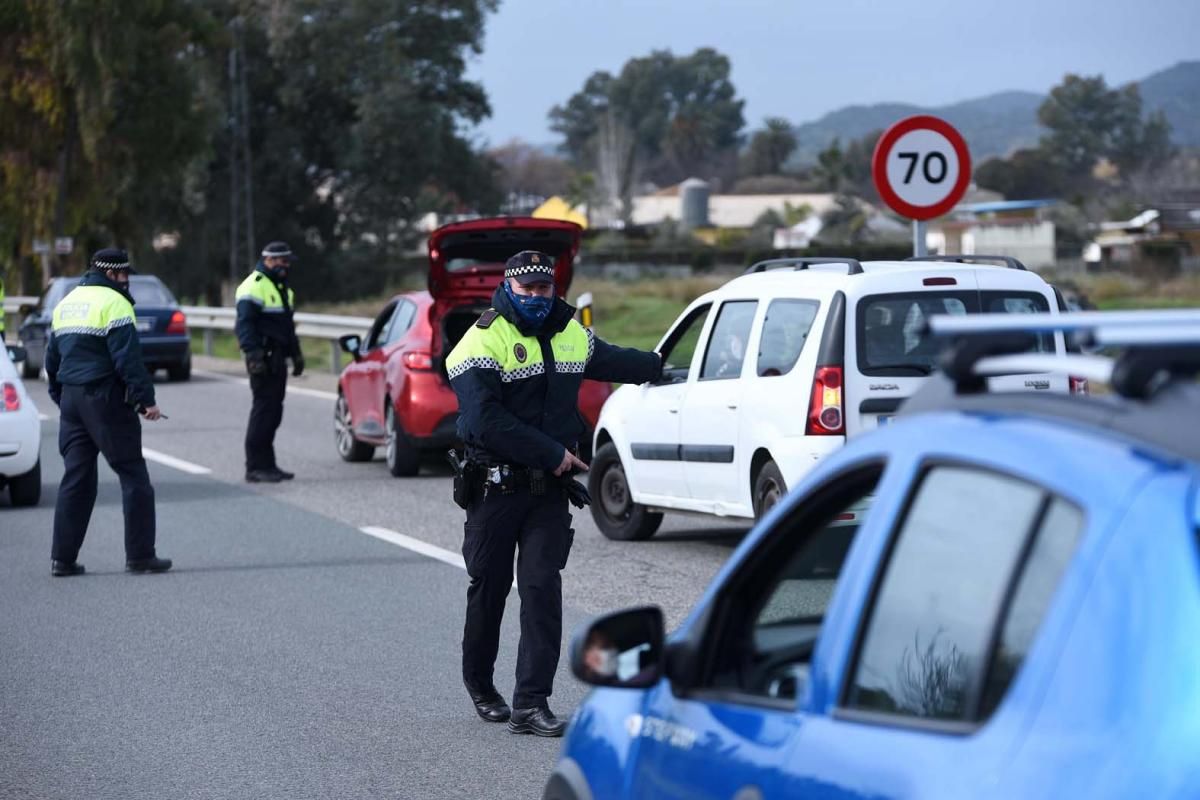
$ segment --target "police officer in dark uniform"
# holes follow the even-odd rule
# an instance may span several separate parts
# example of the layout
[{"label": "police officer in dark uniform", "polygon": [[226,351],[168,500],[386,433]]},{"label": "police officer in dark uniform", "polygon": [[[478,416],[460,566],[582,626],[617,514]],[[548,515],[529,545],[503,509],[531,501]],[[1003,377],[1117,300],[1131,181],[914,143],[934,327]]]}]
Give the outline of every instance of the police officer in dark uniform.
[{"label": "police officer in dark uniform", "polygon": [[165,572],[173,562],[155,555],[156,527],[154,493],[142,453],[139,414],[152,421],[160,418],[151,376],[144,365],[128,283],[131,266],[125,250],[110,248],[95,252],[80,283],[55,307],[45,361],[51,399],[60,407],[59,447],[66,466],[55,509],[51,571],[54,576],[80,575],[86,568],[77,561],[97,495],[97,455],[102,453],[120,481],[124,508],[126,568],[133,573]]},{"label": "police officer in dark uniform", "polygon": [[[477,712],[485,721],[507,722],[510,732],[561,737],[565,726],[548,708],[561,648],[561,571],[566,564],[573,537],[567,499],[586,501],[586,491],[570,474],[588,469],[575,453],[585,427],[577,410],[577,396],[583,378],[636,384],[658,379],[662,368],[659,354],[609,346],[573,319],[574,309],[554,294],[553,258],[543,252],[523,251],[508,259],[503,283],[493,294],[492,306],[461,339],[445,363],[459,402],[458,432],[468,451],[456,483],[468,491],[455,497],[467,509],[463,553],[470,579],[462,653],[463,680]],[[512,584],[516,552],[521,628],[512,711],[492,683],[505,602]]]},{"label": "police officer in dark uniform", "polygon": [[302,375],[305,364],[295,332],[293,317],[294,291],[287,284],[288,269],[294,261],[290,247],[284,242],[277,241],[267,244],[255,269],[239,286],[236,293],[236,333],[245,358],[253,399],[245,440],[246,481],[273,483],[294,478],[294,474],[278,468],[273,445],[275,434],[282,420],[287,381],[287,358],[292,360],[292,375]]}]

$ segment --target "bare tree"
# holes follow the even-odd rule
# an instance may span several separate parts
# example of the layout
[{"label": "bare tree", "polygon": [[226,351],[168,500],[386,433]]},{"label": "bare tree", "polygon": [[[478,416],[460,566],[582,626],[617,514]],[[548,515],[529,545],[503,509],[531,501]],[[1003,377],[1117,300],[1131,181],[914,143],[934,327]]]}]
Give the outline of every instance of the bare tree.
[{"label": "bare tree", "polygon": [[938,640],[943,632],[940,628],[922,650],[917,633],[912,649],[905,648],[897,673],[896,697],[899,705],[923,717],[941,718],[958,716],[961,711],[966,687],[967,659],[953,642],[938,652]]}]

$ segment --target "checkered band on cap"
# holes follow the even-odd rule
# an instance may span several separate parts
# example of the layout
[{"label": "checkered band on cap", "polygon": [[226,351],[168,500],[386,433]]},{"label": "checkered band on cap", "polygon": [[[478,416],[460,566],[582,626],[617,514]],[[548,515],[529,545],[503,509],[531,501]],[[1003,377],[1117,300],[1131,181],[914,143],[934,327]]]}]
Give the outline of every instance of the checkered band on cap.
[{"label": "checkered band on cap", "polygon": [[517,253],[506,261],[505,278],[524,278],[523,283],[535,276],[544,278],[548,281],[552,282],[554,278],[553,259],[545,253],[539,251],[525,250]]},{"label": "checkered band on cap", "polygon": [[544,275],[552,280],[554,275],[553,268],[546,265],[528,265],[530,266],[510,267],[505,270],[505,277],[517,277],[532,274],[539,274]]},{"label": "checkered band on cap", "polygon": [[131,266],[126,251],[116,248],[105,248],[94,253],[89,264],[94,268],[103,271],[111,270],[116,271],[129,270]]},{"label": "checkered band on cap", "polygon": [[261,257],[287,257],[292,255],[292,251],[287,243],[279,241],[275,241],[266,245],[261,252]]}]

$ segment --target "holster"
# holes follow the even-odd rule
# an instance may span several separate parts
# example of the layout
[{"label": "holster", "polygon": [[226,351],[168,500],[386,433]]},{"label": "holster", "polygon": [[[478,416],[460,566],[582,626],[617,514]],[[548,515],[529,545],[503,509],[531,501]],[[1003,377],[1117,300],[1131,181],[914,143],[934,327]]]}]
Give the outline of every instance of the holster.
[{"label": "holster", "polygon": [[456,450],[452,449],[447,452],[447,458],[454,471],[452,496],[455,503],[466,510],[481,487],[481,479],[477,466],[464,458],[460,458]]}]

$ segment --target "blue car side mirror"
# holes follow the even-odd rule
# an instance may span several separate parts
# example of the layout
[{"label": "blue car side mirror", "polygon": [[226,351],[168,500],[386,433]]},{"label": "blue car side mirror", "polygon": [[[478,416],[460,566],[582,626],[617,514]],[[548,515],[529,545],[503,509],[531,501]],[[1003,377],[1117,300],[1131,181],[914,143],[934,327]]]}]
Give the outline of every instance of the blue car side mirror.
[{"label": "blue car side mirror", "polygon": [[659,681],[663,673],[664,618],[660,608],[646,605],[595,618],[575,635],[570,651],[570,662],[573,673],[582,681],[591,685],[624,688],[648,688]]}]

